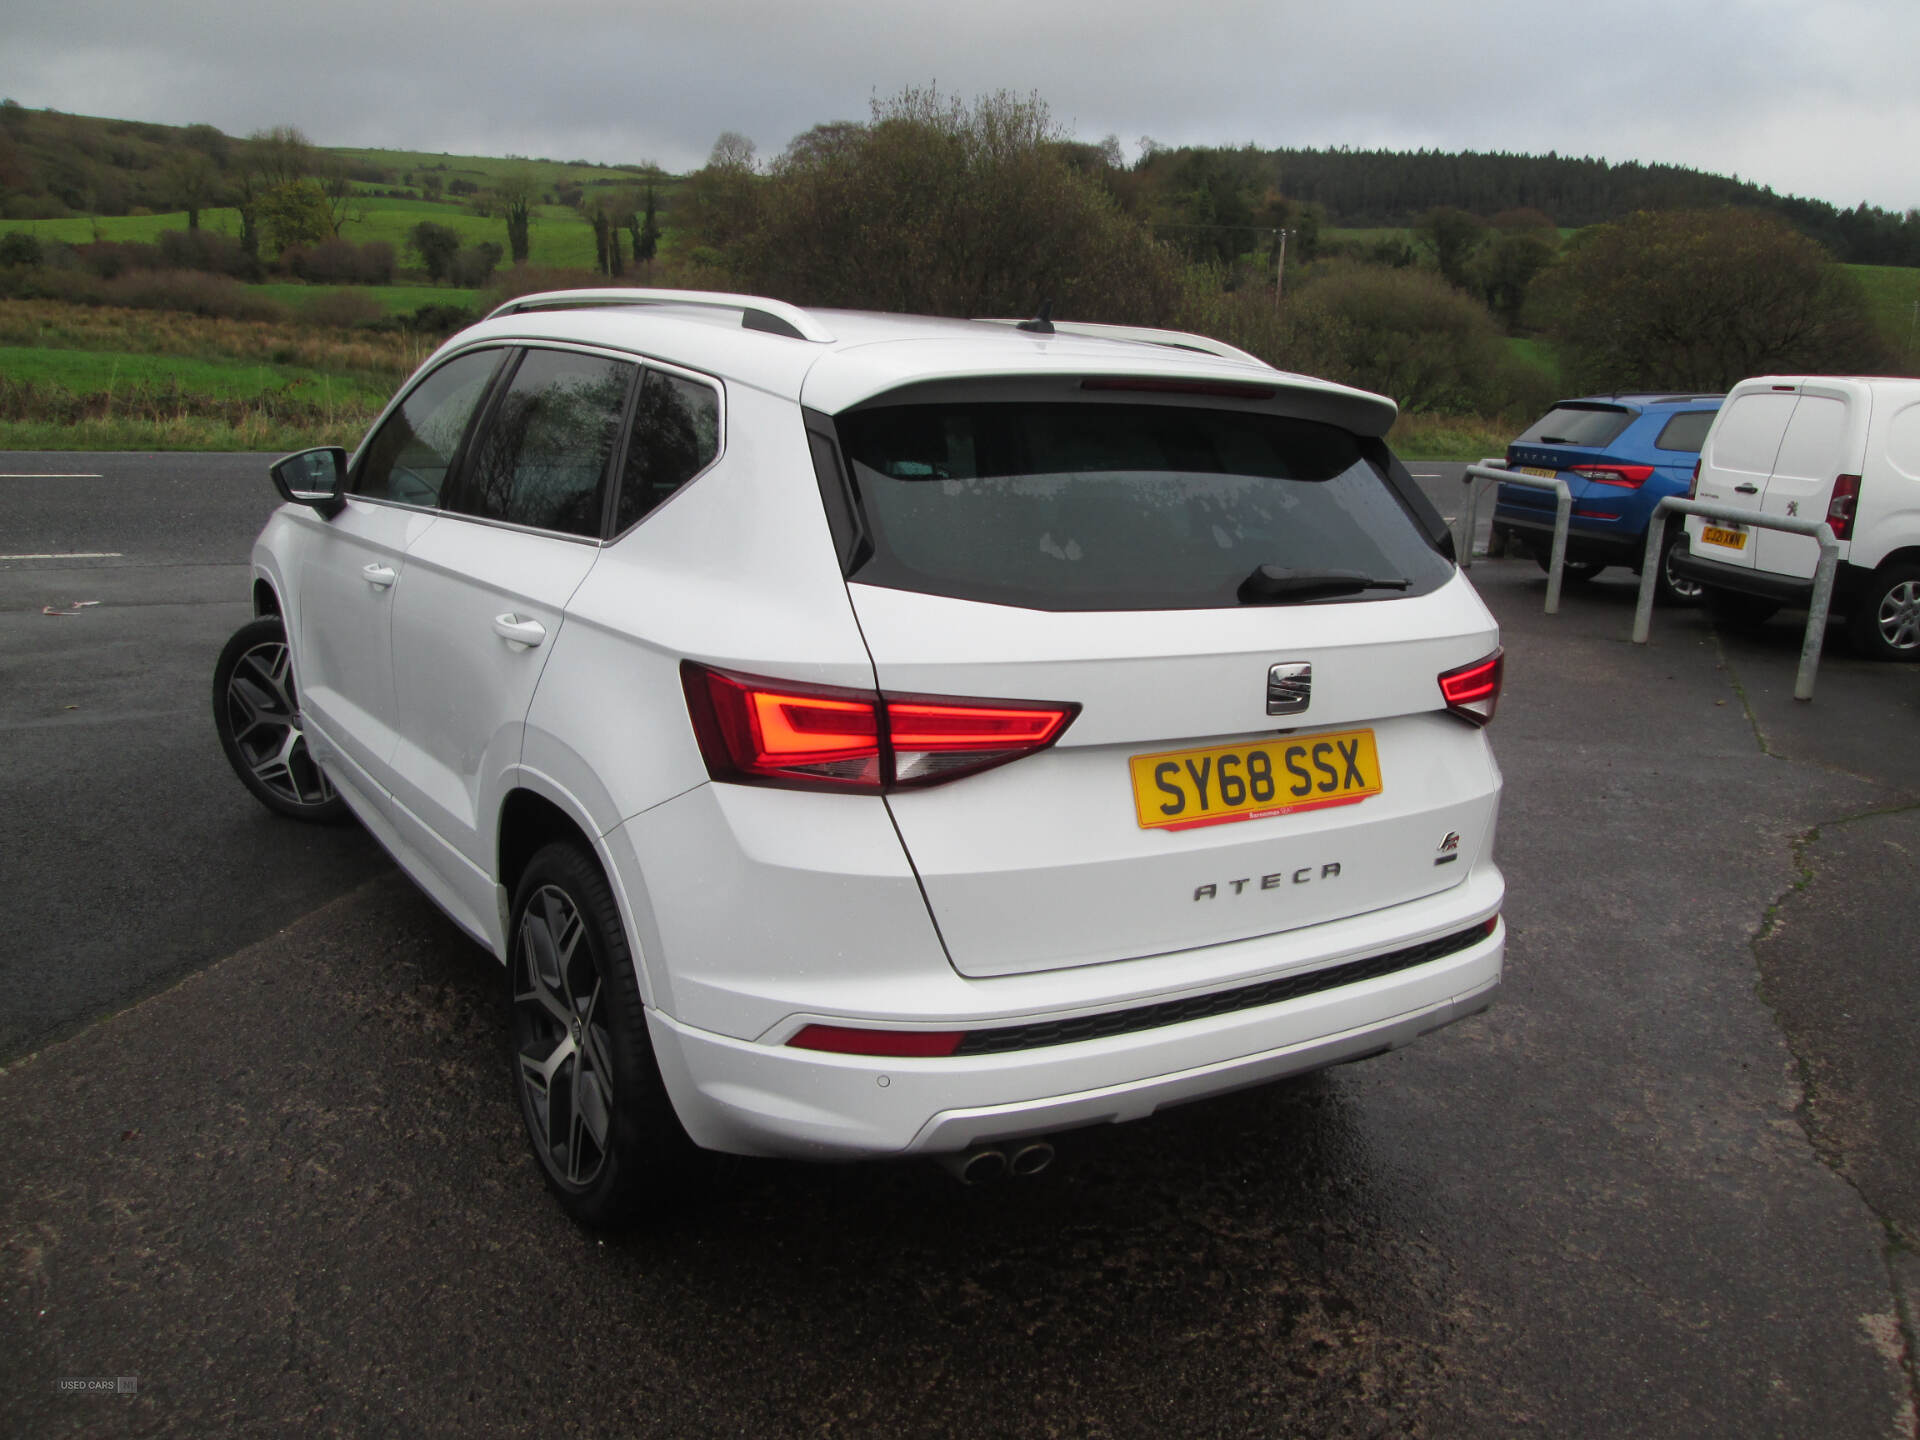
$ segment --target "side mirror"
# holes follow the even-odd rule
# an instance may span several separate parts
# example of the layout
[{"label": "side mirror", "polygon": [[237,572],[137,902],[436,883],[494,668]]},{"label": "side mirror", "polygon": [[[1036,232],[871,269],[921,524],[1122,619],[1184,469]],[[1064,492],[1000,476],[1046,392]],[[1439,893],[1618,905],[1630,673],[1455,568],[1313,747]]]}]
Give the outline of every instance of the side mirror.
[{"label": "side mirror", "polygon": [[323,446],[287,455],[271,466],[270,474],[279,493],[289,502],[311,506],[328,520],[344,509],[348,455],[341,446]]}]

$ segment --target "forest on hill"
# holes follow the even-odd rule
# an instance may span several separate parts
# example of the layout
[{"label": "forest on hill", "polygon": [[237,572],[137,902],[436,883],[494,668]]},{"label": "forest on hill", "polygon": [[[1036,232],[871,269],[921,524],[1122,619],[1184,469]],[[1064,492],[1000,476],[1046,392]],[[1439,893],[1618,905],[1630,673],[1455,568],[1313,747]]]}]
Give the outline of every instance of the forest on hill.
[{"label": "forest on hill", "polygon": [[[1321,229],[1409,228],[1440,206],[1490,219],[1507,212],[1530,211],[1565,231],[1624,218],[1632,213],[1732,206],[1775,212],[1844,263],[1920,266],[1920,209],[1900,213],[1862,204],[1847,210],[1819,200],[1779,195],[1762,185],[1678,166],[1547,155],[1241,147],[1165,147],[1146,141],[1134,162],[1125,162],[1116,139],[1095,145],[1062,138],[1055,141],[1076,167],[1097,177],[1126,213],[1144,220],[1183,251],[1225,260],[1258,247],[1252,231],[1286,228],[1313,236]],[[251,142],[206,125],[175,126],[32,110],[10,100],[0,102],[0,221],[143,215],[229,204]],[[518,166],[560,204],[596,187],[671,182],[652,164],[600,165],[585,161],[463,159],[406,150],[320,149],[330,182],[341,191],[375,195],[395,187],[432,199],[459,200],[491,187],[505,167]]]}]

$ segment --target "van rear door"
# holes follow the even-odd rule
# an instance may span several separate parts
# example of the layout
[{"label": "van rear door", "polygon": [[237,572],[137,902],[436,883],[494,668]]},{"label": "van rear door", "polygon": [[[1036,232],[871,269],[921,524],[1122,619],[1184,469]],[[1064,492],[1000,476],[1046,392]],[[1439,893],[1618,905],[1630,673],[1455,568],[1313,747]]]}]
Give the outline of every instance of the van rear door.
[{"label": "van rear door", "polygon": [[[1769,480],[1763,492],[1761,509],[1764,514],[1817,521],[1825,517],[1837,475],[1844,473],[1859,474],[1869,408],[1867,393],[1850,394],[1851,387],[1809,380],[1800,385],[1800,396],[1787,426]],[[1812,579],[1819,559],[1819,544],[1811,537],[1764,529],[1754,533],[1755,568],[1797,578]]]},{"label": "van rear door", "polygon": [[[1711,428],[1701,460],[1697,499],[1758,512],[1798,398],[1798,384],[1759,384],[1750,389],[1744,382],[1730,395]],[[1691,515],[1686,522],[1690,548],[1696,556],[1739,568],[1755,569],[1758,548],[1753,528]]]}]

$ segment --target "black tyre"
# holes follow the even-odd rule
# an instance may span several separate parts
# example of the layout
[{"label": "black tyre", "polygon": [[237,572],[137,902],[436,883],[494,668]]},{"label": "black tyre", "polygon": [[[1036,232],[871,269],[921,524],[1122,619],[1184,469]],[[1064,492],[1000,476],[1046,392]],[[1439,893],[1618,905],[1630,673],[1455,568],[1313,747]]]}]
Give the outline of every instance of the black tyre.
[{"label": "black tyre", "polygon": [[1920,565],[1908,562],[1885,566],[1875,574],[1854,602],[1848,617],[1848,635],[1855,648],[1865,656],[1886,661],[1909,662],[1920,660]]},{"label": "black tyre", "polygon": [[1670,525],[1660,549],[1659,571],[1655,584],[1655,600],[1661,604],[1677,607],[1700,605],[1707,588],[1699,582],[1676,573],[1673,568],[1676,557],[1685,557],[1690,553],[1685,530],[1677,525]]},{"label": "black tyre", "polygon": [[[1562,567],[1562,584],[1583,584],[1589,582],[1599,575],[1606,567],[1602,562],[1564,560]],[[1550,548],[1535,549],[1535,559],[1542,571],[1550,573]]]},{"label": "black tyre", "polygon": [[223,649],[215,667],[212,696],[215,724],[224,751],[237,776],[257,800],[280,815],[311,822],[333,822],[346,818],[349,810],[309,752],[303,729],[284,626],[279,616],[256,619],[235,632]]},{"label": "black tyre", "polygon": [[1704,592],[1704,599],[1707,607],[1717,621],[1733,627],[1747,629],[1760,627],[1780,609],[1779,603],[1753,595],[1707,587]]},{"label": "black tyre", "polygon": [[549,1186],[571,1216],[592,1228],[616,1228],[685,1197],[706,1166],[679,1124],[660,1078],[628,945],[610,889],[595,859],[576,843],[557,842],[537,851],[520,879],[511,914],[508,971],[514,1083],[531,1148]]}]

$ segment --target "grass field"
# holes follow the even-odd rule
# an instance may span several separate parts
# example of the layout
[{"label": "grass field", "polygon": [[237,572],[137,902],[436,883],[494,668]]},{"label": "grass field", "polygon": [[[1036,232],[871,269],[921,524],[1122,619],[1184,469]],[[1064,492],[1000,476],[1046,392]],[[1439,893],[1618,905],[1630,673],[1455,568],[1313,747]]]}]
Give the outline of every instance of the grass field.
[{"label": "grass field", "polygon": [[331,286],[289,282],[258,285],[248,288],[281,301],[297,312],[316,297],[339,290],[357,290],[378,300],[390,316],[408,314],[424,306],[439,305],[475,310],[479,307],[481,291],[476,290],[428,285],[398,284],[387,286]]},{"label": "grass field", "polygon": [[1911,363],[1920,353],[1920,269],[1905,267],[1847,265],[1846,269],[1859,281],[1872,307],[1876,328],[1899,356]]},{"label": "grass field", "polygon": [[[387,241],[406,264],[407,234],[423,220],[451,227],[469,244],[487,240],[507,248],[505,221],[477,216],[460,206],[425,201],[371,198],[355,202],[356,216],[343,227],[342,237],[355,242]],[[0,221],[0,233],[20,230],[41,239],[82,245],[97,239],[126,242],[155,243],[163,230],[186,230],[185,212],[140,216]],[[596,257],[592,231],[586,222],[562,206],[540,206],[529,229],[529,263],[541,267],[573,268],[594,266]],[[236,237],[240,229],[238,212],[230,208],[202,211],[203,228]]]},{"label": "grass field", "polygon": [[140,390],[209,396],[224,400],[251,401],[275,393],[314,401],[322,410],[333,409],[360,413],[383,406],[394,387],[363,374],[329,372],[308,367],[225,359],[42,347],[0,346],[0,372],[10,380],[36,386],[57,386],[74,394],[113,394]]}]

